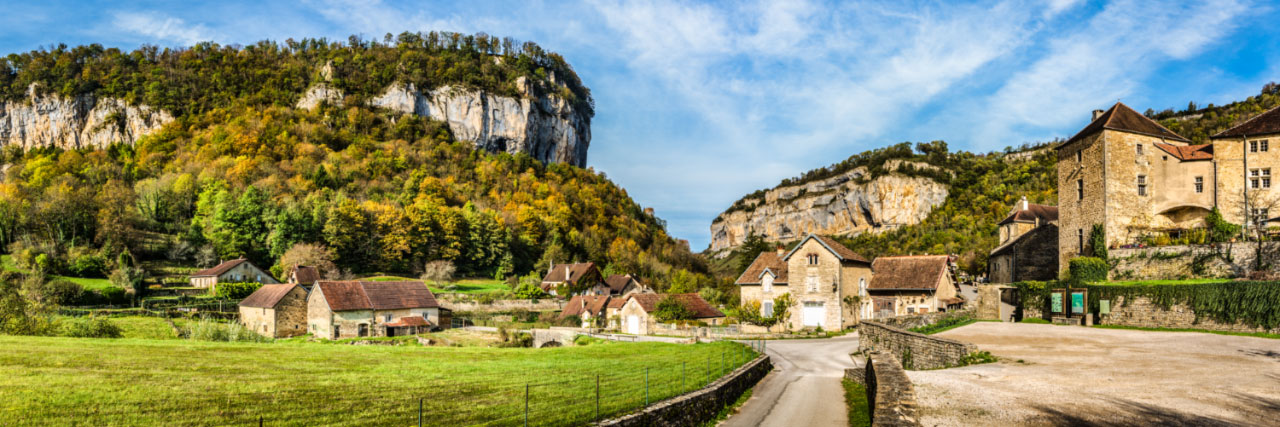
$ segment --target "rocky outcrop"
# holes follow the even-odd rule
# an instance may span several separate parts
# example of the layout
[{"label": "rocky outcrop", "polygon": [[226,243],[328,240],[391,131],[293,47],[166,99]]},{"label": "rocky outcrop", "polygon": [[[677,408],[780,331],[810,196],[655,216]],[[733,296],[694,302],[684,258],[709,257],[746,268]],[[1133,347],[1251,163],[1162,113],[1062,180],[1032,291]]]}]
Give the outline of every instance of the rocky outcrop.
[{"label": "rocky outcrop", "polygon": [[711,226],[711,252],[721,251],[740,245],[749,233],[759,234],[771,241],[788,241],[798,239],[809,233],[833,235],[846,235],[864,232],[880,232],[920,222],[935,208],[945,201],[949,191],[945,185],[925,177],[913,177],[895,173],[864,180],[866,172],[865,168],[857,168],[844,174],[799,185],[781,187],[767,191],[762,199],[744,199],[741,209],[732,209],[718,216]]},{"label": "rocky outcrop", "polygon": [[297,102],[296,107],[302,109],[311,109],[316,107],[323,103],[337,106],[341,106],[343,102],[343,94],[340,90],[331,88],[324,84],[316,84],[308,89],[301,99]]},{"label": "rocky outcrop", "polygon": [[16,101],[0,101],[0,146],[17,145],[25,149],[46,146],[54,146],[66,149],[104,147],[116,142],[133,143],[139,138],[173,120],[168,113],[145,106],[133,106],[120,99],[108,98],[99,98],[89,93],[72,98],[53,95],[38,95],[34,85],[29,89],[27,99]]},{"label": "rocky outcrop", "polygon": [[590,139],[590,117],[575,110],[567,100],[554,95],[535,96],[531,86],[522,78],[516,82],[523,96],[519,98],[493,95],[484,91],[443,86],[424,92],[411,85],[394,85],[382,95],[370,101],[370,105],[404,113],[410,113],[446,122],[457,140],[473,141],[477,147],[493,152],[526,153],[543,162],[560,162],[585,167]]}]

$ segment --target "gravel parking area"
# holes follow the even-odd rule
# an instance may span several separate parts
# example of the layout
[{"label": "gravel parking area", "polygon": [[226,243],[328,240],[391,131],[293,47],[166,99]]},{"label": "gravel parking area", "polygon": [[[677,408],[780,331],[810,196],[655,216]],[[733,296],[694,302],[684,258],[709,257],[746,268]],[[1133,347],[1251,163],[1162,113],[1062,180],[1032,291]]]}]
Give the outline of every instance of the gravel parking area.
[{"label": "gravel parking area", "polygon": [[981,322],[938,334],[944,337],[969,342],[1002,358],[998,363],[931,371],[907,371],[915,386],[924,426],[1018,425],[1277,425],[1280,421],[1280,340],[1183,332],[1154,332],[1048,325]]}]

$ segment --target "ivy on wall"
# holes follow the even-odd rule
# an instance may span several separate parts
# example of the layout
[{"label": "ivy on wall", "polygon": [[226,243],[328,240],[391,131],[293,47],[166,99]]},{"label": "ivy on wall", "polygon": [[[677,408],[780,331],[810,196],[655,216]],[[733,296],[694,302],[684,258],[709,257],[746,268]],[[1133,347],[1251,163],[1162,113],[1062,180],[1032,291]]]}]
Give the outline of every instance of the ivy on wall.
[{"label": "ivy on wall", "polygon": [[[1176,305],[1185,305],[1195,312],[1197,323],[1202,319],[1209,319],[1219,323],[1230,324],[1240,322],[1250,326],[1271,329],[1280,328],[1280,282],[1244,281],[1227,281],[1216,283],[1153,285],[1111,285],[1099,284],[1073,285],[1071,286],[1087,288],[1089,311],[1096,314],[1099,310],[1099,301],[1106,300],[1127,304],[1140,297],[1148,298],[1152,303],[1166,309]],[[1068,288],[1068,283],[1059,281],[1043,282],[1014,282],[1021,297],[1020,304],[1024,310],[1039,308],[1046,316],[1049,312],[1049,295],[1053,289]]]}]

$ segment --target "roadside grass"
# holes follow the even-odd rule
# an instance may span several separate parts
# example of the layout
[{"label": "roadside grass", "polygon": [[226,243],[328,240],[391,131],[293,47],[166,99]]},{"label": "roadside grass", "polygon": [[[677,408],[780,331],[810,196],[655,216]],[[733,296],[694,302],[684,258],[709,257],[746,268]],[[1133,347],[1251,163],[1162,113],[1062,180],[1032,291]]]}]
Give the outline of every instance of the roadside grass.
[{"label": "roadside grass", "polygon": [[1052,324],[1052,322],[1044,319],[1032,317],[1027,317],[1022,319],[1019,323],[1036,324]]},{"label": "roadside grass", "polygon": [[[63,279],[78,284],[86,290],[103,290],[111,288],[117,288],[108,279],[102,278],[88,278],[53,275],[49,275],[49,279]],[[20,269],[13,260],[11,255],[0,255],[0,269],[18,273],[26,274],[27,271]]]},{"label": "roadside grass", "polygon": [[869,427],[871,424],[870,414],[871,415],[865,387],[857,382],[845,378],[841,380],[844,389],[848,415],[848,425],[851,427]]},{"label": "roadside grass", "polygon": [[1197,278],[1193,279],[1167,280],[1143,280],[1093,282],[1092,285],[1111,286],[1145,286],[1168,285],[1184,285],[1214,283],[1221,283],[1233,281],[1231,279],[1215,278]]},{"label": "roadside grass", "polygon": [[[179,338],[174,332],[171,326],[163,319],[158,317],[140,316],[124,316],[120,317],[110,317],[109,321],[121,328],[123,334],[123,338],[150,339],[175,339]],[[175,324],[181,327],[187,326],[191,320],[183,319],[173,319]]]},{"label": "roadside grass", "polygon": [[1205,333],[1232,336],[1241,336],[1274,339],[1280,339],[1280,334],[1257,332],[1248,332],[1220,331],[1189,328],[1159,328],[1141,327],[1117,325],[1093,325],[1094,328],[1135,330],[1157,332],[1190,332]]},{"label": "roadside grass", "polygon": [[[503,282],[499,280],[479,278],[473,278],[469,279],[460,279],[440,287],[434,283],[428,282],[428,287],[435,293],[481,294],[485,293],[510,291],[510,287]],[[391,275],[381,275],[358,279],[369,281],[416,281],[420,279]]]},{"label": "roadside grass", "polygon": [[528,422],[538,425],[583,425],[596,418],[597,378],[601,418],[615,416],[700,387],[756,356],[744,346],[727,341],[697,344],[635,343],[528,349],[323,345],[299,342],[234,343],[182,340],[106,339],[0,336],[0,381],[0,425],[51,425],[74,419],[95,425],[248,425],[262,419],[265,424],[318,425],[366,425],[411,424],[417,421],[420,398],[427,425],[522,425],[528,390]]},{"label": "roadside grass", "polygon": [[958,317],[956,318],[948,318],[933,324],[911,329],[909,330],[926,335],[930,335],[972,324],[978,321],[970,317]]}]

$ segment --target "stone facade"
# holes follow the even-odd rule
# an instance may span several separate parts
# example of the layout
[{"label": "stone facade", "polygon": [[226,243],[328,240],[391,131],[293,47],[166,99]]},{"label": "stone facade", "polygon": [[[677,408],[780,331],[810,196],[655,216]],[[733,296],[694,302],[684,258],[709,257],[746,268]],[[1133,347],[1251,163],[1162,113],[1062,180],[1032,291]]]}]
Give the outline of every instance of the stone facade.
[{"label": "stone facade", "polygon": [[702,425],[714,419],[721,410],[738,399],[742,394],[753,387],[773,369],[770,358],[762,355],[699,390],[656,403],[636,413],[594,424],[598,426],[621,427],[644,426],[693,426]]},{"label": "stone facade", "polygon": [[[779,295],[784,292],[790,293],[794,306],[790,308],[789,325],[792,330],[819,326],[831,330],[839,330],[856,324],[856,306],[845,304],[842,298],[859,295],[858,283],[871,281],[871,271],[869,266],[842,262],[836,255],[826,248],[816,239],[807,239],[802,245],[792,251],[792,255],[787,260],[789,283],[786,289],[774,288],[772,295]],[[806,319],[806,313],[817,313],[815,306],[821,306],[822,317],[817,319]],[[810,263],[809,254],[817,255],[817,263]],[[763,300],[771,300],[770,295],[762,295]]]},{"label": "stone facade", "polygon": [[1280,328],[1266,329],[1242,323],[1226,324],[1217,322],[1211,319],[1203,318],[1197,319],[1196,313],[1189,307],[1182,304],[1172,305],[1167,309],[1153,302],[1148,297],[1137,297],[1132,301],[1126,304],[1123,297],[1119,297],[1115,300],[1110,302],[1111,312],[1107,314],[1099,314],[1099,324],[1153,328],[1198,329],[1219,331],[1246,332],[1280,333]]},{"label": "stone facade", "polygon": [[[1255,269],[1258,252],[1257,242],[1243,242],[1218,245],[1182,245],[1142,248],[1124,248],[1114,249],[1109,252],[1109,258],[1114,264],[1110,274],[1111,278],[1117,280],[1145,280],[1172,279],[1196,277],[1241,277]],[[1275,256],[1280,254],[1280,242],[1265,242],[1263,250],[1264,264],[1271,265],[1273,271],[1280,267]],[[1201,265],[1196,267],[1198,261]]]},{"label": "stone facade", "polygon": [[322,289],[317,285],[307,298],[307,315],[308,332],[316,337],[326,339],[338,339],[374,336],[386,336],[387,331],[386,324],[392,323],[403,317],[423,317],[434,325],[441,325],[440,311],[438,307],[422,308],[412,308],[389,310],[358,310],[332,311],[325,300]]},{"label": "stone facade", "polygon": [[1037,227],[1024,223],[1010,223],[1001,229],[1019,226],[1014,240],[1009,241],[996,249],[988,258],[988,278],[991,283],[1009,283],[1030,280],[1051,280],[1058,277],[1059,228],[1057,224],[1045,224]]},{"label": "stone facade", "polygon": [[894,355],[884,352],[870,352],[867,357],[863,368],[852,368],[846,370],[845,378],[855,381],[865,386],[868,404],[871,414],[871,426],[920,426],[918,408],[913,385],[903,369],[901,363]]},{"label": "stone facade", "polygon": [[[1252,170],[1268,170],[1280,175],[1280,134],[1268,134],[1242,138],[1213,138],[1214,152],[1214,165],[1216,169],[1217,183],[1216,189],[1217,205],[1225,220],[1237,224],[1245,224],[1250,209],[1262,207],[1269,208],[1269,219],[1280,215],[1280,207],[1277,202],[1278,195],[1269,188],[1260,188],[1253,190],[1250,182]],[[1267,150],[1263,151],[1261,145],[1262,141],[1266,141]],[[1280,182],[1274,182],[1273,186],[1280,186]]]},{"label": "stone facade", "polygon": [[272,308],[239,306],[240,322],[248,328],[264,336],[275,338],[284,338],[303,335],[307,332],[307,291],[301,287],[294,287]]},{"label": "stone facade", "polygon": [[275,278],[255,265],[249,262],[243,262],[215,276],[191,276],[190,281],[192,287],[215,289],[218,282],[254,282],[264,284],[274,284],[279,283]]},{"label": "stone facade", "polygon": [[944,368],[959,365],[961,358],[978,350],[973,344],[937,337],[925,335],[873,321],[863,321],[858,326],[860,351],[883,351],[900,357],[905,368],[921,370]]},{"label": "stone facade", "polygon": [[653,327],[653,321],[647,310],[646,312],[639,302],[633,299],[628,301],[618,312],[619,320],[621,323],[621,331],[625,333],[641,335],[648,335]]}]

